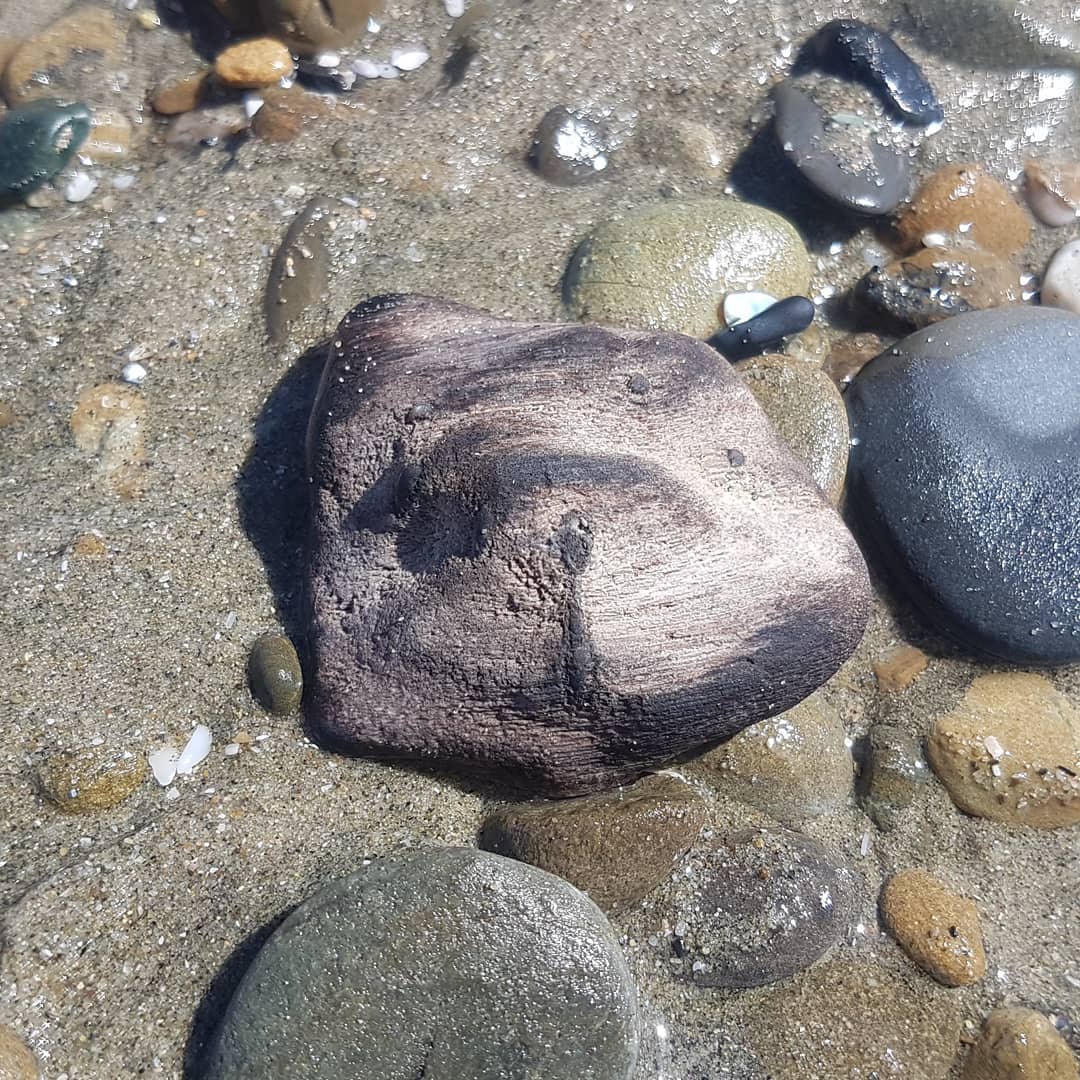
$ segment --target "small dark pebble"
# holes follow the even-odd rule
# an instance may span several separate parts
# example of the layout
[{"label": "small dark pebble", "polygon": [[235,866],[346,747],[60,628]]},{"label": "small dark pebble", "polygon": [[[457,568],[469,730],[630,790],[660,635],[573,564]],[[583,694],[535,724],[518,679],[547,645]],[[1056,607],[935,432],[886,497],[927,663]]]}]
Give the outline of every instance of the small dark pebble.
[{"label": "small dark pebble", "polygon": [[627,385],[629,391],[633,396],[643,397],[647,396],[651,389],[651,385],[648,379],[639,372],[629,377]]},{"label": "small dark pebble", "polygon": [[600,177],[608,165],[609,134],[602,126],[561,106],[556,106],[547,112],[537,128],[529,154],[529,162],[538,173],[550,182],[563,186],[572,186],[590,182]]},{"label": "small dark pebble", "polygon": [[10,110],[0,121],[0,205],[12,201],[37,189],[63,169],[91,132],[91,112],[83,103],[65,103],[52,99],[40,99]]},{"label": "small dark pebble", "polygon": [[300,59],[296,65],[296,76],[299,82],[313,90],[327,92],[348,92],[353,89],[357,79],[356,73],[351,70],[338,67],[324,67],[310,60]]},{"label": "small dark pebble", "polygon": [[935,93],[918,64],[885,32],[858,20],[834,20],[821,28],[803,47],[798,67],[814,67],[824,72],[860,82],[877,93],[884,103],[902,119],[923,126],[942,123],[944,113]]},{"label": "small dark pebble", "polygon": [[728,448],[727,453],[729,464],[734,467],[740,467],[744,465],[746,460],[745,455],[739,449],[733,448]]},{"label": "small dark pebble", "polygon": [[759,355],[784,338],[804,331],[811,325],[816,311],[814,303],[806,297],[796,296],[781,300],[753,318],[717,333],[708,342],[731,362]]},{"label": "small dark pebble", "polygon": [[405,418],[405,422],[411,424],[424,421],[429,421],[434,417],[435,411],[435,407],[430,403],[418,403],[410,408],[406,414]]},{"label": "small dark pebble", "polygon": [[253,644],[248,661],[248,676],[253,696],[269,712],[280,715],[292,713],[299,705],[302,696],[303,684],[301,668],[295,648],[286,636],[271,633],[262,636]]}]

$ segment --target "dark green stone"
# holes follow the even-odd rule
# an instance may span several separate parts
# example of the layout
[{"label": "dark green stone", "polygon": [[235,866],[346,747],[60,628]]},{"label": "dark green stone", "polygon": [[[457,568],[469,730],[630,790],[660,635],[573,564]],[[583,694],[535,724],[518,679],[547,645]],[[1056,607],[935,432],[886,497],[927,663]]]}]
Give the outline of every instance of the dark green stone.
[{"label": "dark green stone", "polygon": [[280,634],[266,634],[258,639],[252,647],[248,663],[248,676],[254,697],[269,712],[282,715],[291,713],[299,706],[303,687],[301,667],[296,651],[289,639]]},{"label": "dark green stone", "polygon": [[85,104],[60,102],[54,99],[40,99],[11,110],[0,121],[0,203],[15,200],[38,188],[64,168],[91,131],[91,111]]}]

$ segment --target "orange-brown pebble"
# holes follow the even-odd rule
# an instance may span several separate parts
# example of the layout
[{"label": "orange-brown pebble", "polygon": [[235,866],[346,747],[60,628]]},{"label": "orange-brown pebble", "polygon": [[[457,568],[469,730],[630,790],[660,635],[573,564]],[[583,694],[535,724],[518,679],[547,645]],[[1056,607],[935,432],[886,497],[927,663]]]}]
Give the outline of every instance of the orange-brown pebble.
[{"label": "orange-brown pebble", "polygon": [[910,645],[901,645],[891,649],[874,662],[872,666],[879,688],[888,692],[897,692],[909,688],[927,667],[929,662],[927,655],[919,649]]},{"label": "orange-brown pebble", "polygon": [[125,158],[130,151],[132,138],[132,125],[125,115],[113,108],[95,108],[92,113],[90,134],[80,149],[80,154],[96,162],[116,161]]},{"label": "orange-brown pebble", "polygon": [[1080,1070],[1069,1046],[1047,1017],[1027,1007],[997,1008],[989,1016],[965,1063],[962,1080],[1080,1080]]},{"label": "orange-brown pebble", "polygon": [[85,558],[97,558],[106,554],[106,546],[100,537],[92,533],[81,534],[75,541],[72,548],[74,555]]},{"label": "orange-brown pebble", "polygon": [[846,389],[853,379],[864,366],[884,351],[886,344],[884,339],[872,333],[858,333],[844,338],[833,346],[823,366],[824,370],[842,390]]},{"label": "orange-brown pebble", "polygon": [[16,417],[15,411],[9,403],[0,401],[0,430],[9,427],[15,423]]},{"label": "orange-brown pebble", "polygon": [[264,94],[264,103],[252,119],[252,130],[260,138],[269,142],[287,142],[297,137],[303,129],[328,114],[332,108],[323,97],[306,92],[298,87],[269,89]]},{"label": "orange-brown pebble", "polygon": [[33,1054],[18,1035],[8,1027],[0,1025],[0,1080],[39,1080],[40,1071]]},{"label": "orange-brown pebble", "polygon": [[930,176],[916,194],[910,206],[897,220],[896,229],[903,251],[913,251],[922,246],[939,246],[965,242],[1006,257],[1016,255],[1027,243],[1031,229],[1029,217],[1002,184],[976,164],[959,164],[945,167]]},{"label": "orange-brown pebble", "polygon": [[884,886],[880,900],[882,916],[887,927],[910,958],[938,981],[947,986],[969,985],[982,979],[986,970],[986,961],[978,912],[974,903],[952,891],[926,870],[909,868],[894,875]]},{"label": "orange-brown pebble", "polygon": [[217,56],[214,66],[215,74],[223,85],[236,89],[252,89],[272,85],[285,76],[291,75],[294,69],[292,55],[287,47],[275,39],[267,37],[260,37],[237,43],[227,48]]},{"label": "orange-brown pebble", "polygon": [[161,115],[176,115],[192,111],[201,103],[208,81],[209,71],[205,70],[169,79],[158,85],[152,93],[150,100],[152,108]]}]

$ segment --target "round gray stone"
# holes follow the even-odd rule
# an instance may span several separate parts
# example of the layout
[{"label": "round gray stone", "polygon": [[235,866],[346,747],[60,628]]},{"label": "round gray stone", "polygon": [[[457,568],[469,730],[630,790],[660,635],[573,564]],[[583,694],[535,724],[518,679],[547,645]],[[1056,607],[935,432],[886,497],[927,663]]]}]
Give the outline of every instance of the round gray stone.
[{"label": "round gray stone", "polygon": [[224,1016],[207,1072],[208,1080],[279,1077],[297,1080],[416,1080],[420,1077],[490,1080],[543,1076],[546,1080],[628,1080],[635,1068],[638,1040],[635,987],[610,925],[593,902],[561,879],[522,863],[484,852],[452,848],[429,850],[383,859],[324,888],[294,911],[267,941],[245,974]]}]

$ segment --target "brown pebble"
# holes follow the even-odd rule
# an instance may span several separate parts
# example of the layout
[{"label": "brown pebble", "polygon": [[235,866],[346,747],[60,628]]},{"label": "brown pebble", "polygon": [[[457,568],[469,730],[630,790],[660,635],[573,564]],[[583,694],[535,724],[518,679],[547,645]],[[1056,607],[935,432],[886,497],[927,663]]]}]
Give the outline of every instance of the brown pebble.
[{"label": "brown pebble", "polygon": [[880,900],[882,916],[887,927],[910,958],[938,981],[948,986],[969,985],[983,978],[986,970],[986,961],[978,912],[975,904],[952,891],[926,870],[908,869],[894,875],[883,888]]},{"label": "brown pebble", "polygon": [[73,751],[61,751],[49,754],[38,764],[37,779],[43,795],[64,812],[74,814],[89,813],[110,808],[127,799],[140,785],[148,771],[145,759],[125,750],[110,748],[103,744],[97,746],[89,745]]},{"label": "brown pebble", "polygon": [[927,742],[927,753],[931,766],[958,807],[968,813],[1004,823],[1052,829],[1080,823],[1080,711],[1044,676],[1016,672],[981,676],[975,680],[957,708],[934,723]]},{"label": "brown pebble", "polygon": [[153,109],[161,115],[176,115],[192,111],[202,102],[208,83],[209,69],[173,78],[158,85],[151,94],[150,102]]},{"label": "brown pebble", "polygon": [[236,89],[252,89],[271,85],[278,82],[281,78],[292,74],[294,67],[292,56],[288,48],[275,39],[264,36],[237,43],[228,47],[217,56],[214,65],[214,72],[223,85]]},{"label": "brown pebble", "polygon": [[87,533],[79,536],[74,543],[72,549],[74,555],[85,558],[97,558],[106,554],[106,546],[100,537],[92,533]]},{"label": "brown pebble", "polygon": [[928,656],[918,648],[910,645],[900,645],[891,649],[873,663],[872,667],[880,689],[889,692],[897,692],[909,688],[927,667],[929,662]]},{"label": "brown pebble", "polygon": [[82,393],[70,420],[71,429],[77,446],[85,452],[96,456],[96,470],[99,481],[106,490],[126,498],[132,498],[141,494],[143,483],[142,464],[145,456],[142,426],[145,414],[145,400],[137,391],[120,383],[108,383],[89,388]]},{"label": "brown pebble", "polygon": [[972,244],[1004,257],[1016,255],[1027,243],[1031,229],[1029,218],[1003,185],[976,164],[959,164],[945,167],[930,176],[916,194],[910,206],[897,220],[896,229],[903,250],[910,252],[922,246],[943,246],[934,238],[944,237],[943,243]]},{"label": "brown pebble", "polygon": [[0,1080],[39,1080],[41,1074],[36,1060],[33,1054],[20,1037],[12,1029],[0,1024]]},{"label": "brown pebble", "polygon": [[315,122],[328,115],[334,107],[321,96],[309,93],[295,86],[290,88],[273,88],[265,91],[263,104],[252,120],[252,129],[255,135],[267,142],[279,143],[291,141]]},{"label": "brown pebble", "polygon": [[171,146],[190,149],[217,141],[239,133],[249,127],[249,119],[242,105],[237,103],[226,103],[216,106],[200,108],[177,116],[170,125],[165,138],[166,143]]},{"label": "brown pebble", "polygon": [[1047,1017],[1027,1007],[996,1008],[989,1016],[964,1065],[962,1080],[1080,1080],[1080,1071],[1070,1047]]},{"label": "brown pebble", "polygon": [[0,401],[0,430],[9,427],[15,423],[16,419],[16,414],[11,405],[6,402]]},{"label": "brown pebble", "polygon": [[861,333],[848,336],[833,346],[824,365],[824,372],[829,375],[843,392],[852,380],[867,363],[883,352],[886,346],[884,339],[875,334]]},{"label": "brown pebble", "polygon": [[131,149],[132,135],[132,125],[125,115],[113,108],[97,108],[92,111],[90,134],[78,153],[98,163],[116,161],[127,157]]},{"label": "brown pebble", "polygon": [[1032,211],[1043,223],[1052,227],[1059,227],[1073,223],[1080,214],[1080,163],[1074,162],[1029,161],[1025,168],[1025,193]]}]

